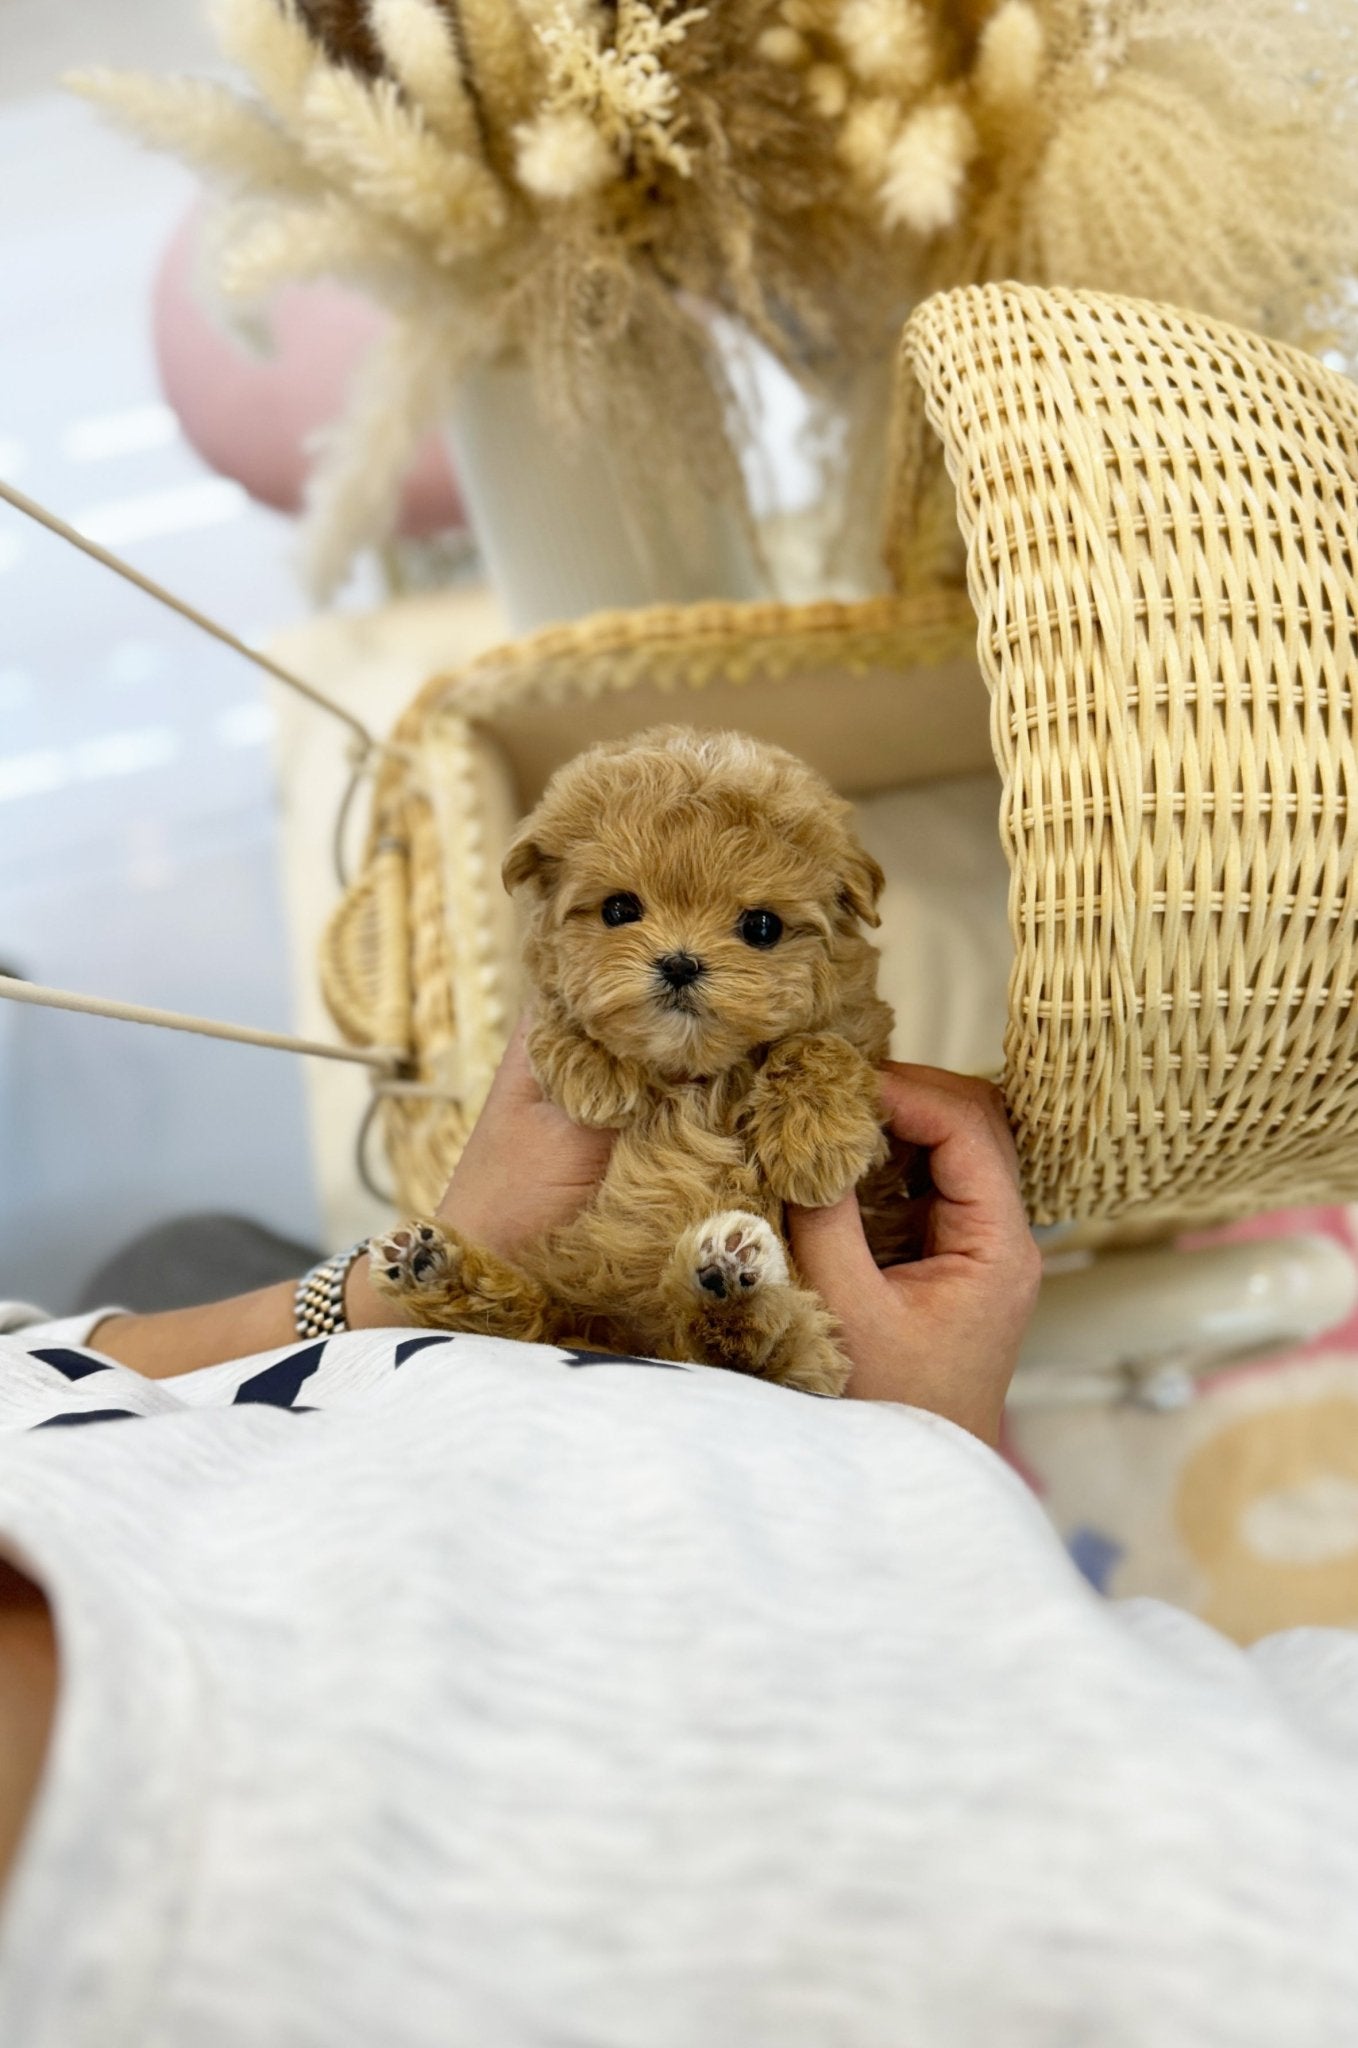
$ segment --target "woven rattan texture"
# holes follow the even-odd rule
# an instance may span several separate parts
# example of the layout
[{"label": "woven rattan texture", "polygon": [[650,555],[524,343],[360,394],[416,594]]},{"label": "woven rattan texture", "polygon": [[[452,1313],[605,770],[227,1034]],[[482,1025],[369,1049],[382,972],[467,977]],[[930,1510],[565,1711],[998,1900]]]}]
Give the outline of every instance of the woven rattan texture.
[{"label": "woven rattan texture", "polygon": [[1005,1081],[1034,1220],[1153,1211],[1208,1216],[1358,1195],[1358,829],[1354,699],[1358,670],[1358,390],[1306,355],[1168,308],[1093,295],[999,286],[962,290],[925,303],[906,329],[895,432],[897,494],[889,516],[898,573],[904,581],[914,507],[932,500],[930,448],[944,455],[955,489],[1004,785],[1001,831],[1011,864],[1014,947]]},{"label": "woven rattan texture", "polygon": [[[908,720],[910,670],[947,654],[978,627],[1003,790],[998,826],[1011,865],[1012,972],[1005,1081],[1033,1220],[1120,1219],[1142,1237],[1161,1224],[1358,1196],[1357,904],[1354,734],[1358,416],[1354,387],[1309,358],[1198,317],[1108,297],[1001,286],[969,289],[928,301],[907,328],[898,389],[887,547],[905,601],[792,608],[715,606],[615,615],[537,635],[428,685],[403,716],[378,774],[366,865],[328,934],[322,972],[338,1024],[356,1043],[409,1045],[411,1092],[385,1098],[382,1125],[401,1203],[429,1206],[457,1155],[504,1038],[508,976],[489,901],[498,884],[478,837],[474,736],[536,707],[579,706],[579,745],[593,738],[592,704],[643,685],[673,693],[675,716],[739,724],[743,683],[897,665]],[[952,499],[962,534],[972,609],[937,584],[939,504]]]}]

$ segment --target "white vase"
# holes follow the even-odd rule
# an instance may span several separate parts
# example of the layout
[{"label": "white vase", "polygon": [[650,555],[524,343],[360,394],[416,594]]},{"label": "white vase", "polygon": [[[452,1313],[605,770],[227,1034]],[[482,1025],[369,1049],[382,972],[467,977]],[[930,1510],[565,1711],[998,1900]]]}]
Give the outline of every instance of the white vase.
[{"label": "white vase", "polygon": [[709,599],[748,599],[763,595],[763,583],[739,518],[730,508],[714,502],[681,531],[671,517],[666,479],[657,475],[654,496],[642,505],[628,502],[611,449],[597,437],[567,450],[542,418],[528,370],[517,363],[494,363],[471,372],[460,389],[449,431],[456,476],[494,589],[515,634],[603,610]]}]

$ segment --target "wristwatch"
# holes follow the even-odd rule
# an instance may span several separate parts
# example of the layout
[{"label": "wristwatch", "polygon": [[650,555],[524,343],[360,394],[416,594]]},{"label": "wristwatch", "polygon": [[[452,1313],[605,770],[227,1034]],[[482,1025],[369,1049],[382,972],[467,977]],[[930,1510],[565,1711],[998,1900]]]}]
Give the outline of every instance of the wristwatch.
[{"label": "wristwatch", "polygon": [[298,1336],[312,1338],[330,1336],[348,1329],[344,1305],[344,1288],[348,1272],[354,1261],[368,1249],[369,1240],[363,1239],[350,1248],[332,1255],[314,1266],[298,1282],[294,1297],[294,1322]]}]

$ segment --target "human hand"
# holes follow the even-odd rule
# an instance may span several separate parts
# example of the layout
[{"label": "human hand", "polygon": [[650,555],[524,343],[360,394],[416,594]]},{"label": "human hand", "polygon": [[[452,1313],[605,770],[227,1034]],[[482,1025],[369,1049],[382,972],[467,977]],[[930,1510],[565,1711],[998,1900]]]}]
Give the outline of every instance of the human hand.
[{"label": "human hand", "polygon": [[606,1169],[614,1138],[612,1130],[580,1128],[544,1097],[529,1065],[526,1050],[526,1023],[521,1020],[503,1057],[482,1110],[435,1214],[467,1240],[511,1258],[522,1244],[570,1220],[590,1201]]},{"label": "human hand", "polygon": [[826,1209],[788,1209],[789,1238],[798,1269],[835,1316],[852,1370],[846,1393],[852,1397],[909,1403],[949,1418],[994,1447],[998,1440],[1004,1401],[1041,1278],[1041,1259],[1021,1205],[1017,1159],[999,1091],[982,1081],[932,1068],[889,1063],[880,1074],[882,1104],[897,1138],[928,1148],[932,1184],[924,1255],[919,1261],[879,1270],[872,1260],[854,1193]]}]

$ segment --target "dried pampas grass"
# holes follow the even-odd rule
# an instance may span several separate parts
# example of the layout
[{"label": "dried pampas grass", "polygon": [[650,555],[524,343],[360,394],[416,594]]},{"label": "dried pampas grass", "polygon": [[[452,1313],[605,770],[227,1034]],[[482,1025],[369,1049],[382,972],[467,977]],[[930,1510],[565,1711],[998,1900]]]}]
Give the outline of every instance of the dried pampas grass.
[{"label": "dried pampas grass", "polygon": [[[223,295],[244,312],[284,280],[329,274],[357,283],[391,308],[395,325],[316,476],[308,544],[319,590],[330,589],[357,546],[380,537],[418,418],[436,420],[454,384],[478,362],[514,357],[530,365],[547,429],[567,441],[599,435],[640,496],[664,492],[671,530],[697,532],[705,499],[745,506],[741,450],[749,435],[713,340],[713,315],[735,315],[800,375],[834,354],[837,304],[864,295],[870,231],[834,208],[835,137],[805,121],[800,84],[758,42],[777,12],[772,0],[722,0],[690,7],[622,0],[216,0],[221,46],[250,77],[249,96],[192,81],[88,75],[75,84],[144,138],[191,160],[231,201],[213,233]],[[877,290],[873,343],[885,343],[887,294]]]},{"label": "dried pampas grass", "polygon": [[934,287],[995,278],[1102,288],[1186,305],[1312,346],[1358,347],[1358,311],[1349,285],[1358,272],[1358,9],[1344,0],[1054,0],[782,0],[780,19],[796,35],[807,116],[835,129],[847,200],[875,218],[891,260]]},{"label": "dried pampas grass", "polygon": [[[395,324],[316,478],[310,537],[319,585],[331,587],[356,546],[381,536],[407,449],[474,364],[510,356],[531,366],[546,429],[566,441],[602,435],[641,499],[661,493],[679,530],[713,497],[744,506],[741,451],[750,434],[713,342],[712,313],[735,317],[835,412],[876,387],[908,307],[928,287],[994,277],[1097,287],[1180,303],[1311,346],[1358,347],[1358,18],[1346,0],[1003,0],[264,0],[214,0],[221,45],[251,82],[246,96],[203,81],[89,75],[79,86],[139,134],[191,161],[224,195],[213,237],[225,296],[245,314],[284,280],[329,274],[356,282],[390,307]],[[838,481],[869,507],[882,437],[870,409]]]},{"label": "dried pampas grass", "polygon": [[[1315,348],[1337,347],[1358,355],[1358,312],[1351,285],[1358,272],[1358,13],[1348,0],[1315,0],[1303,10],[1283,0],[1146,0],[1094,8],[1062,0],[1048,8],[1047,53],[1026,100],[1024,146],[1012,149],[1015,100],[992,97],[986,106],[984,167],[968,217],[936,255],[939,279],[1019,277],[1039,283],[1077,283],[1189,307]],[[1008,53],[1011,76],[1031,75],[1032,53],[1022,44]]]},{"label": "dried pampas grass", "polygon": [[[781,0],[779,19],[798,39],[791,75],[800,81],[807,121],[831,132],[842,177],[839,202],[874,223],[879,266],[907,294],[995,279],[1098,288],[1186,307],[1358,363],[1358,8],[1344,0],[1020,0]],[[843,402],[847,426],[841,515],[849,554],[866,559],[880,504],[885,377],[881,362],[851,369]]]}]

